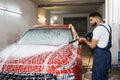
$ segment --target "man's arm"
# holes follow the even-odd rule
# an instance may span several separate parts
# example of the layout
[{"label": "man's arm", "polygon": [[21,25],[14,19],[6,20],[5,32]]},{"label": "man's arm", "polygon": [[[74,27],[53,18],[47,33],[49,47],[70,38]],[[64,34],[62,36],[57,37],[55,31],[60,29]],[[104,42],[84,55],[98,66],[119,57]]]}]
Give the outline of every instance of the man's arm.
[{"label": "man's arm", "polygon": [[74,39],[79,39],[79,37],[73,25],[71,24],[69,24],[69,28],[71,28],[73,35]]},{"label": "man's arm", "polygon": [[81,38],[80,37],[79,42],[83,42],[84,41],[89,47],[93,49],[94,48],[95,48],[98,42],[98,40],[93,39],[90,41],[89,41],[85,38]]}]

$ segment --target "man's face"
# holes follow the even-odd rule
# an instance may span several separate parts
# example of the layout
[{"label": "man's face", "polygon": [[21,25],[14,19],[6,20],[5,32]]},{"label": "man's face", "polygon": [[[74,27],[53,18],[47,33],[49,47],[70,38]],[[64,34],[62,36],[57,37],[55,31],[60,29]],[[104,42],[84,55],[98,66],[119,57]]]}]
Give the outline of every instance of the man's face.
[{"label": "man's face", "polygon": [[92,23],[92,26],[96,26],[97,25],[96,20],[96,18],[94,17],[89,17],[89,21],[91,25]]}]

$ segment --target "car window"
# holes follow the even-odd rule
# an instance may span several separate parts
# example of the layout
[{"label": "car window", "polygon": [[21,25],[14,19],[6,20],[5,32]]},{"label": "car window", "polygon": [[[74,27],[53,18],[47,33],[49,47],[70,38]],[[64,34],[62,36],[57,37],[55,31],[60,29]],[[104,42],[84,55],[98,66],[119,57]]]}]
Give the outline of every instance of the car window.
[{"label": "car window", "polygon": [[35,45],[33,44],[37,45],[36,44],[40,45],[38,44],[47,45],[57,45],[68,44],[71,40],[72,42],[72,35],[70,29],[54,29],[56,28],[52,29],[47,29],[49,28],[45,29],[47,28],[43,29],[32,29],[26,32],[18,42],[18,44],[30,44]]}]

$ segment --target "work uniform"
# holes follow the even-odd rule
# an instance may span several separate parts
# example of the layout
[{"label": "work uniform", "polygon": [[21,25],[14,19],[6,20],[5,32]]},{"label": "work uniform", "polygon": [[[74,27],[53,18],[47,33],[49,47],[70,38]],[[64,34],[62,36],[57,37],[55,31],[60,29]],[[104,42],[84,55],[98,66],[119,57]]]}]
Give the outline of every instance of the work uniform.
[{"label": "work uniform", "polygon": [[92,80],[108,80],[108,69],[110,68],[111,64],[111,54],[110,50],[111,46],[111,27],[109,25],[105,24],[100,24],[100,25],[96,27],[93,31],[93,39],[98,40],[98,43],[94,50],[94,58],[93,65],[92,76]]}]

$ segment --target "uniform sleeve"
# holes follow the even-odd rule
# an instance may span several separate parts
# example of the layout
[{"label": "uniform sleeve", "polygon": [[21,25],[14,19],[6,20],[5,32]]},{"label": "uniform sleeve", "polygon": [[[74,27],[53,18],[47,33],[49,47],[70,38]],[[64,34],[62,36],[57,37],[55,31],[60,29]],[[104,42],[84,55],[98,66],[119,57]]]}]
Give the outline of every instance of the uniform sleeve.
[{"label": "uniform sleeve", "polygon": [[93,31],[93,35],[92,39],[99,40],[101,36],[101,33],[102,31],[100,27],[96,27]]}]

